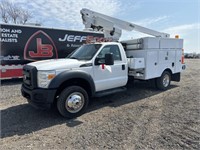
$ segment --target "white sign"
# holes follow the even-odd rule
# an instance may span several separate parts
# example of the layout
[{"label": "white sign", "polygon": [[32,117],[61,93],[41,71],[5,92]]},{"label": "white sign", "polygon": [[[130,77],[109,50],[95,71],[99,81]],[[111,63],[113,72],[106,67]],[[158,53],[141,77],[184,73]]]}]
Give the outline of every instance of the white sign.
[{"label": "white sign", "polygon": [[23,33],[22,32],[22,30],[18,29],[14,29],[0,28],[0,42],[11,43],[17,43],[18,42],[18,38],[19,34]]}]

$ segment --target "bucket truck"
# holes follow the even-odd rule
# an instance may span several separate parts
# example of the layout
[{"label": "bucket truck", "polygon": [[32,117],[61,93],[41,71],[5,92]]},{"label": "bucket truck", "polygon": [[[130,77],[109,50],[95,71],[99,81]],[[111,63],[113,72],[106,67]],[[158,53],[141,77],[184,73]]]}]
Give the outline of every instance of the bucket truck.
[{"label": "bucket truck", "polygon": [[70,57],[63,59],[56,59],[40,61],[28,64],[23,69],[24,78],[21,90],[23,96],[27,99],[29,103],[38,108],[44,109],[49,108],[53,105],[56,105],[61,115],[68,118],[76,117],[82,114],[86,109],[90,100],[94,97],[98,97],[126,90],[126,86],[129,77],[140,80],[154,80],[158,89],[163,90],[167,90],[170,86],[171,81],[180,81],[180,73],[185,67],[182,57],[183,39],[169,38],[169,34],[159,32],[108,16],[86,9],[82,9],[81,11],[83,22],[85,25],[86,29],[100,31],[104,32],[105,38],[111,38],[116,41],[118,41],[121,35],[121,30],[126,30],[130,31],[134,30],[155,36],[136,39],[127,40],[119,42],[96,42],[92,39],[89,44],[83,45],[68,56]]}]

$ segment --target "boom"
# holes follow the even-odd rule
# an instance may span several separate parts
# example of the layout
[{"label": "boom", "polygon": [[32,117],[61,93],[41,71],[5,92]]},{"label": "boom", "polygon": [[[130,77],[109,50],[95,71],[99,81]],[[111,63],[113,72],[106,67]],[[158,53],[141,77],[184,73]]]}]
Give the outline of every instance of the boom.
[{"label": "boom", "polygon": [[147,34],[157,37],[167,38],[171,36],[170,35],[166,33],[159,32],[154,30],[143,27],[132,23],[115,18],[87,9],[82,9],[81,12],[83,23],[84,24],[86,29],[91,29],[95,31],[103,31],[106,38],[112,37],[114,40],[118,40],[121,37],[122,29],[124,30],[131,31],[133,30]]}]

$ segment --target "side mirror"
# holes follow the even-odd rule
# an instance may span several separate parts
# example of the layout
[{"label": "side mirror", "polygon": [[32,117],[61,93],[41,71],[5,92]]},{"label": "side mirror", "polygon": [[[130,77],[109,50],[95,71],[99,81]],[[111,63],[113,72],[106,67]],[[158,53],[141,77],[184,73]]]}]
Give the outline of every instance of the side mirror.
[{"label": "side mirror", "polygon": [[109,54],[105,54],[105,65],[114,65],[114,58],[112,53],[107,53]]},{"label": "side mirror", "polygon": [[96,58],[95,61],[95,65],[98,65],[105,64],[105,59],[103,58]]}]

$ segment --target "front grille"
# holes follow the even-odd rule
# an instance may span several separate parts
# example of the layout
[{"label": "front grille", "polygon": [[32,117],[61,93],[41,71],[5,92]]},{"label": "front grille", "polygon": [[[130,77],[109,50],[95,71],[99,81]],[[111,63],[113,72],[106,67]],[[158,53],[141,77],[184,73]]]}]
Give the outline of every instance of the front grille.
[{"label": "front grille", "polygon": [[27,65],[26,64],[23,68],[23,82],[24,86],[25,86],[30,89],[33,89],[37,87],[37,71],[36,67]]},{"label": "front grille", "polygon": [[24,68],[23,71],[23,80],[24,84],[28,85],[26,86],[31,86],[31,75],[30,70]]}]

